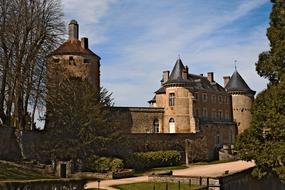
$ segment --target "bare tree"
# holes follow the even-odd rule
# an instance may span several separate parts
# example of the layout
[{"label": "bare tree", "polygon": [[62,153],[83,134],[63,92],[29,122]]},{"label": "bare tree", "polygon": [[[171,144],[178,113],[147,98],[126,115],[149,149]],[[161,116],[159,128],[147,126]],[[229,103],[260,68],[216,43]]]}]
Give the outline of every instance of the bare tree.
[{"label": "bare tree", "polygon": [[32,127],[36,109],[44,103],[45,84],[47,72],[46,69],[46,56],[62,41],[62,37],[65,31],[64,28],[63,15],[60,0],[0,0],[0,75],[1,79],[0,88],[0,117],[6,124],[13,125],[19,129],[23,129],[28,126],[27,120],[31,120]]}]

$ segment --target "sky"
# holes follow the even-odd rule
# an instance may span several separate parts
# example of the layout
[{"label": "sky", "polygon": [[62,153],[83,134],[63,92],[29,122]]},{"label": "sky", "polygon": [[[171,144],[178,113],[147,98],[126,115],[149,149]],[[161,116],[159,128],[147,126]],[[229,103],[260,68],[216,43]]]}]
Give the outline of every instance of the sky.
[{"label": "sky", "polygon": [[183,63],[189,67],[189,73],[207,75],[207,72],[214,72],[215,81],[223,86],[223,76],[233,74],[235,67],[235,59],[238,71],[253,90],[259,92],[266,88],[267,80],[260,78],[255,71],[255,65],[261,52],[269,50],[269,43],[266,36],[266,31],[268,27],[271,5],[268,0],[169,0],[67,0],[62,0],[63,11],[66,24],[73,19],[78,20],[80,37],[88,37],[91,50],[101,57],[101,85],[113,94],[115,106],[148,106],[147,101],[154,97],[154,91],[159,89],[163,71],[172,69],[179,55]]}]

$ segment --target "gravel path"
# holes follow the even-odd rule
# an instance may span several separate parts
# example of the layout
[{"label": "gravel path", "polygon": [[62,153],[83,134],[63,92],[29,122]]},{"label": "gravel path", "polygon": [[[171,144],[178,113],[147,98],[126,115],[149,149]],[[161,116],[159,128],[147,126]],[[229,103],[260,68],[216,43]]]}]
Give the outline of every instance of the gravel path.
[{"label": "gravel path", "polygon": [[[188,169],[174,170],[172,175],[189,176],[199,176],[216,177],[222,175],[223,175],[228,169],[229,173],[233,173],[253,167],[255,165],[254,162],[236,161],[232,162],[218,164],[202,165],[191,165]],[[142,182],[148,181],[148,176],[142,176],[140,177],[136,177],[128,178],[113,180],[107,180],[101,181],[100,186],[100,188],[108,190],[118,190],[109,186],[117,185],[133,183]],[[96,182],[91,182],[87,184],[86,188],[96,188],[98,187],[98,183]]]}]

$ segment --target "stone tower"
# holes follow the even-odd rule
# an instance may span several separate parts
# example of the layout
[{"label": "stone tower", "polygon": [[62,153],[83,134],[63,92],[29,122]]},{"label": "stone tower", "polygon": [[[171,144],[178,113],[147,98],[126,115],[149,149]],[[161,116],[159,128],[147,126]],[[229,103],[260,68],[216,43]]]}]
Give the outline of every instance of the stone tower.
[{"label": "stone tower", "polygon": [[232,99],[233,118],[236,123],[237,123],[238,129],[238,134],[242,133],[242,132],[250,126],[250,124],[252,117],[251,108],[252,110],[252,104],[254,100],[255,91],[251,90],[244,80],[238,72],[236,69],[235,71],[231,77],[228,76],[224,77],[225,87],[226,91],[231,95]]},{"label": "stone tower", "polygon": [[54,66],[58,64],[63,65],[68,77],[79,77],[85,79],[85,78],[94,86],[96,90],[100,90],[100,57],[90,50],[88,46],[88,38],[83,37],[81,40],[78,39],[79,35],[79,26],[76,20],[72,20],[68,26],[68,30],[69,36],[68,40],[61,45],[53,52],[49,55],[48,60],[48,69],[50,69]]}]

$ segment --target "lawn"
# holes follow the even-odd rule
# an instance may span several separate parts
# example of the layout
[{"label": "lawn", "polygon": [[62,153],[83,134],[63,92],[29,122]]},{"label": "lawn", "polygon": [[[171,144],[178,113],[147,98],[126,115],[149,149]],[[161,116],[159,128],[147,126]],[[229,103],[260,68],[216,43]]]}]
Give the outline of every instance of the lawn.
[{"label": "lawn", "polygon": [[50,179],[55,177],[49,176],[43,176],[41,173],[34,171],[29,170],[18,166],[14,164],[8,162],[0,161],[0,181],[9,180],[22,180],[41,179]]},{"label": "lawn", "polygon": [[137,183],[121,185],[113,186],[116,188],[122,190],[167,190],[198,190],[202,188],[202,186],[196,186],[192,185],[190,186],[187,184],[180,184],[180,189],[178,183],[157,183],[147,182],[143,182],[141,183]]}]

